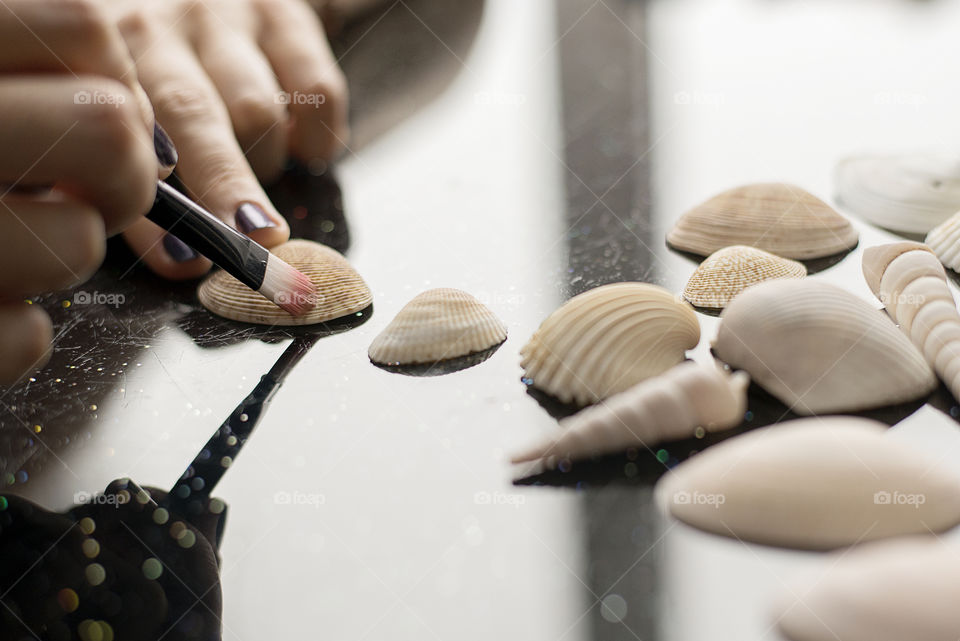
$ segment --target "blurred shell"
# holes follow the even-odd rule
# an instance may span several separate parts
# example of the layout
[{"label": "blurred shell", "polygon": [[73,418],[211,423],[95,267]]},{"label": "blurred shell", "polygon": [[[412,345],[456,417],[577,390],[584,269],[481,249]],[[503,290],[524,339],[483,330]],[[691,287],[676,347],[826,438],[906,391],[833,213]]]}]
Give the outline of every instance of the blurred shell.
[{"label": "blurred shell", "polygon": [[696,346],[700,336],[699,324],[692,308],[665,289],[647,283],[625,282],[595,288],[572,298],[550,315],[541,325],[521,351],[521,365],[532,385],[567,403],[589,404],[625,390],[641,381],[664,372],[684,359],[685,351]]},{"label": "blurred shell", "polygon": [[341,254],[326,246],[306,240],[292,240],[270,250],[277,256],[307,276],[315,286],[317,294],[317,305],[305,315],[294,316],[281,309],[265,297],[249,288],[224,271],[218,270],[205,279],[198,288],[198,296],[202,305],[210,311],[225,318],[248,323],[289,326],[313,324],[332,320],[361,311],[372,303],[372,295],[366,283]]},{"label": "blurred shell", "polygon": [[728,365],[746,370],[755,382],[799,414],[816,414],[832,412],[852,412],[915,400],[928,394],[936,385],[936,380],[924,357],[886,315],[847,291],[819,280],[802,279],[765,282],[748,288],[731,302],[723,312],[714,350],[717,357]]},{"label": "blurred shell", "polygon": [[840,162],[836,168],[835,185],[838,200],[847,208],[865,220],[882,227],[901,232],[926,233],[960,210],[960,163],[957,158],[931,154],[913,154],[879,155],[874,154],[851,157]]},{"label": "blurred shell", "polygon": [[507,335],[506,327],[487,307],[470,294],[456,289],[441,288],[424,291],[409,302],[374,340],[369,348],[368,355],[372,362],[389,365],[407,365],[437,362],[486,350],[503,342]]},{"label": "blurred shell", "polygon": [[684,298],[697,307],[714,308],[723,308],[738,294],[748,286],[768,280],[783,278],[803,278],[807,273],[806,267],[801,263],[772,254],[749,246],[736,245],[718,250],[705,259],[695,271],[688,281],[684,291]]},{"label": "blurred shell", "polygon": [[943,265],[955,271],[960,271],[960,211],[928,233],[925,240],[926,244],[936,255]]},{"label": "blurred shell", "polygon": [[644,446],[649,448],[664,440],[675,440],[693,436],[695,428],[700,427],[712,432],[734,427],[742,421],[746,407],[746,392],[750,380],[743,371],[732,375],[715,365],[702,365],[689,361],[677,365],[661,375],[647,380],[561,421],[562,433],[511,459],[514,464],[543,458],[549,468],[555,467],[558,461],[581,459],[624,450],[630,447]]},{"label": "blurred shell", "polygon": [[746,245],[759,248],[782,257],[798,259],[811,259],[833,255],[850,249],[858,243],[858,233],[846,219],[821,200],[799,187],[780,183],[762,183],[747,185],[726,191],[697,206],[682,216],[667,236],[668,243],[676,249],[706,256],[720,249],[733,245]]},{"label": "blurred shell", "polygon": [[[672,469],[657,485],[657,500],[678,520],[705,531],[757,543],[803,549],[828,549],[891,536],[944,531],[960,523],[960,477],[932,457],[886,435],[886,424],[857,417],[819,417],[795,420],[745,433],[710,447]],[[907,497],[925,497],[921,502]]]}]

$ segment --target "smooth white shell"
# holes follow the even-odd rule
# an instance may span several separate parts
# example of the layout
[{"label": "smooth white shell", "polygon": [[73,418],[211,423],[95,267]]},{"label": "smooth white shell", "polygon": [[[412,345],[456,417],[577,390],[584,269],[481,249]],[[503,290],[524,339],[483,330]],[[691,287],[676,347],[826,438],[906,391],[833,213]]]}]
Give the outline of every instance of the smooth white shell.
[{"label": "smooth white shell", "polygon": [[718,250],[705,259],[692,274],[684,289],[684,298],[694,306],[719,309],[725,307],[733,298],[747,287],[764,281],[785,278],[801,278],[807,275],[806,267],[801,263],[749,246],[735,245]]},{"label": "smooth white shell", "polygon": [[927,234],[925,242],[936,255],[943,265],[955,271],[960,271],[960,212],[958,212],[933,229]]}]

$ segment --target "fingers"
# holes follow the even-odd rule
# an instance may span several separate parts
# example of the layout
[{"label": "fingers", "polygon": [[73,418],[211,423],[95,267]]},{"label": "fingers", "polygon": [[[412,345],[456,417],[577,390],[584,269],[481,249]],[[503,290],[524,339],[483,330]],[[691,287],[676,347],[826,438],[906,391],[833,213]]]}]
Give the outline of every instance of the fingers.
[{"label": "fingers", "polygon": [[43,366],[48,359],[51,350],[52,330],[50,319],[40,307],[21,302],[0,304],[0,353],[3,357],[0,361],[0,384],[11,385],[17,382],[28,372]]},{"label": "fingers", "polygon": [[147,219],[142,219],[125,230],[124,237],[130,247],[154,273],[171,280],[183,280],[196,278],[210,270],[211,262],[198,254],[183,242]]}]

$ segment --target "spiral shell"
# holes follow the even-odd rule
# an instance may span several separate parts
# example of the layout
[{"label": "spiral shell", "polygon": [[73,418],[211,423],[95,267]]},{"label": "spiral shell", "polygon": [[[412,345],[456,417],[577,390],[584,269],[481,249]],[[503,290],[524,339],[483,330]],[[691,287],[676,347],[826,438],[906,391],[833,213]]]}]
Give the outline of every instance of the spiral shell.
[{"label": "spiral shell", "polygon": [[620,451],[633,446],[651,447],[660,442],[693,436],[696,426],[712,432],[734,427],[742,421],[746,405],[746,389],[750,381],[744,372],[738,372],[731,375],[715,365],[701,365],[690,361],[679,364],[658,377],[651,378],[561,421],[562,433],[512,458],[514,464],[543,458],[551,469],[558,461],[581,459]]},{"label": "spiral shell", "polygon": [[691,307],[663,288],[646,283],[624,282],[595,288],[572,298],[550,315],[541,325],[521,351],[521,365],[530,384],[568,403],[589,404],[620,392],[646,379],[659,374],[682,361],[686,351],[699,343],[700,330],[696,315]]},{"label": "spiral shell", "polygon": [[746,370],[754,381],[797,413],[810,414],[857,411],[910,401],[925,396],[936,386],[936,378],[922,355],[888,317],[845,290],[819,280],[803,279],[765,282],[748,288],[731,302],[723,312],[714,348],[717,357],[728,365]]},{"label": "spiral shell", "polygon": [[925,243],[936,255],[943,265],[955,271],[960,271],[960,211],[930,231],[925,238]]},{"label": "spiral shell", "polygon": [[849,221],[820,199],[798,187],[780,183],[763,183],[743,186],[722,193],[692,209],[681,217],[667,236],[667,242],[676,249],[706,256],[720,249],[733,245],[746,245],[759,248],[782,257],[805,260],[838,254],[854,247],[858,241],[858,234]]},{"label": "spiral shell", "polygon": [[756,248],[738,245],[721,249],[713,253],[700,264],[688,281],[684,290],[684,298],[694,306],[706,308],[722,309],[738,294],[747,287],[760,282],[782,278],[801,278],[807,275],[806,267],[801,263],[780,257]]}]

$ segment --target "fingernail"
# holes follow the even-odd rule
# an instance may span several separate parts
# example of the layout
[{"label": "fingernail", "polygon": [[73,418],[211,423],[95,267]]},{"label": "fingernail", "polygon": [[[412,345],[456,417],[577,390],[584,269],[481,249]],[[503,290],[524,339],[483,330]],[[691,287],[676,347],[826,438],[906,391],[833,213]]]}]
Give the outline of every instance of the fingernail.
[{"label": "fingernail", "polygon": [[184,262],[198,258],[199,254],[177,237],[170,233],[166,233],[163,238],[162,243],[168,254],[177,262]]},{"label": "fingernail", "polygon": [[274,227],[276,227],[276,223],[258,206],[252,203],[245,203],[237,209],[235,216],[236,225],[239,230],[246,234],[256,230]]},{"label": "fingernail", "polygon": [[159,123],[155,123],[154,128],[154,142],[156,155],[161,165],[166,168],[171,168],[177,165],[178,158],[178,154],[172,141]]}]

